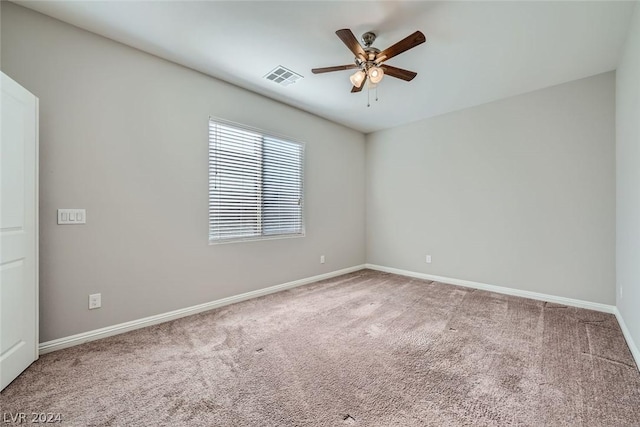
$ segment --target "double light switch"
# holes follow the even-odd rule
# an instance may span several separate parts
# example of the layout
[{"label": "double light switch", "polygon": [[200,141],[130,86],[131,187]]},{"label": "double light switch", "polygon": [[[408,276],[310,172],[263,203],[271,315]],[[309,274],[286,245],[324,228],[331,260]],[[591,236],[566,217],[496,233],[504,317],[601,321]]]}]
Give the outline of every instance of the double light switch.
[{"label": "double light switch", "polygon": [[58,215],[58,224],[86,224],[86,209],[58,209],[57,213]]}]

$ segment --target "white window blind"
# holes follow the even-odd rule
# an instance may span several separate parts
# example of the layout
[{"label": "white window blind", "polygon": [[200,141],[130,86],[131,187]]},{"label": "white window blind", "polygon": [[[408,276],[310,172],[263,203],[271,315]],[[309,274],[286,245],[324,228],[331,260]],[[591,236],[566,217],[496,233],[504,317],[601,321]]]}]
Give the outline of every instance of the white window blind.
[{"label": "white window blind", "polygon": [[211,243],[304,235],[303,212],[303,180],[304,144],[268,135],[256,130],[218,120],[209,119],[209,239]]}]

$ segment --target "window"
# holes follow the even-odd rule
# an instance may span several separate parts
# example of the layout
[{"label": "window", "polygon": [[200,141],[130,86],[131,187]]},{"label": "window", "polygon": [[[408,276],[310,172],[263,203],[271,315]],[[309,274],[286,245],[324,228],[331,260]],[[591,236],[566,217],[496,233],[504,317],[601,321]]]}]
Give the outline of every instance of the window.
[{"label": "window", "polygon": [[209,125],[209,242],[214,243],[282,237],[304,236],[303,211],[303,178],[304,144],[265,134],[260,131],[210,118]]}]

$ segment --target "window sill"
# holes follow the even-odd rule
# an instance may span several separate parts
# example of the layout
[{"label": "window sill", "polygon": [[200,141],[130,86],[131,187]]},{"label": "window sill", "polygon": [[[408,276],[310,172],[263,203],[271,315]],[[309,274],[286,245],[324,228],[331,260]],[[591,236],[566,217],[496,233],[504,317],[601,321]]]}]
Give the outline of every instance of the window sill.
[{"label": "window sill", "polygon": [[305,237],[306,233],[300,233],[302,234],[280,235],[263,237],[256,237],[240,238],[224,240],[209,240],[209,245],[222,245],[236,243],[251,242],[275,240],[301,238]]}]

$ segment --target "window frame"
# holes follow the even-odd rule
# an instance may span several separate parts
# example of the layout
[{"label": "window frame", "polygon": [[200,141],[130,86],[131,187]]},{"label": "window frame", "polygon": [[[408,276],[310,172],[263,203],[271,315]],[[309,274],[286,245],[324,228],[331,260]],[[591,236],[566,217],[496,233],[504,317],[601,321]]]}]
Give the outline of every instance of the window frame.
[{"label": "window frame", "polygon": [[[207,168],[208,186],[208,245],[221,245],[234,243],[299,238],[306,236],[306,227],[305,194],[306,188],[305,183],[306,143],[297,140],[288,136],[239,123],[213,116],[209,116],[207,124],[208,128],[208,132],[207,145],[208,149],[207,160],[208,164]],[[212,158],[211,139],[210,131],[212,122],[217,124],[260,135],[261,139],[261,157],[260,168],[262,175],[260,181],[260,198],[259,221],[258,227],[261,234],[242,237],[222,238],[212,238],[211,215],[212,185],[211,162]],[[264,152],[265,138],[270,138],[287,143],[299,145],[300,149],[300,199],[300,233],[272,234],[264,234]]]}]

